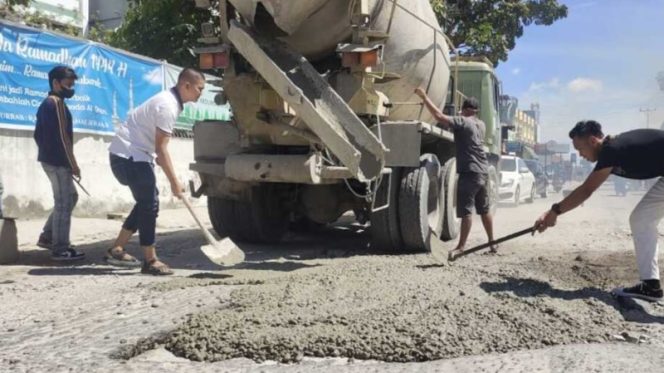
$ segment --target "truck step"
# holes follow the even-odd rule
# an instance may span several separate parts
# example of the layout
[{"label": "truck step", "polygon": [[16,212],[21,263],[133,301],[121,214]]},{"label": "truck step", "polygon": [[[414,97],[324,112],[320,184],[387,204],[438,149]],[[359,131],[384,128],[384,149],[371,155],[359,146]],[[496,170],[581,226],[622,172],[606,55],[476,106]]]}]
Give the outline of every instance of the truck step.
[{"label": "truck step", "polygon": [[227,36],[235,48],[297,113],[312,131],[322,140],[324,144],[350,171],[354,177],[361,181],[371,180],[379,175],[384,166],[386,149],[376,137],[306,59],[279,40],[258,35],[245,26],[233,21]]}]

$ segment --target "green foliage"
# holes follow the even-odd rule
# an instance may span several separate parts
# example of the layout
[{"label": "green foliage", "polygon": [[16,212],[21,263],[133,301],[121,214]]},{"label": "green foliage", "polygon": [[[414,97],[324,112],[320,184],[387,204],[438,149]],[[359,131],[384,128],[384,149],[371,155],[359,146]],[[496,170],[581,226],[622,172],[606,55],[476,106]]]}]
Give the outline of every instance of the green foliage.
[{"label": "green foliage", "polygon": [[163,59],[180,66],[193,66],[197,64],[192,48],[197,45],[197,40],[200,36],[200,24],[204,22],[211,22],[218,23],[209,10],[197,9],[193,0],[132,0],[131,6],[126,15],[123,24],[107,38],[108,43],[115,47],[151,57],[157,59]]},{"label": "green foliage", "polygon": [[507,60],[508,54],[515,46],[516,40],[523,35],[524,27],[532,24],[539,25],[550,25],[554,22],[567,16],[568,10],[566,6],[558,3],[559,0],[431,0],[431,4],[444,31],[451,39],[455,47],[464,55],[483,55],[489,58],[494,64]]}]

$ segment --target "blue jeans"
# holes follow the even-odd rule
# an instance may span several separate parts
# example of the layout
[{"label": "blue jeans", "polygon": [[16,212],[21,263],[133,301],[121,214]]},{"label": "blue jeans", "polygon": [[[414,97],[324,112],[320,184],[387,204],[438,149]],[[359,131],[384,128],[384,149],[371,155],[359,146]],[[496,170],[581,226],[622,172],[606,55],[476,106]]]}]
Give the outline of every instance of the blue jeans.
[{"label": "blue jeans", "polygon": [[112,171],[115,177],[121,184],[129,187],[136,203],[123,225],[123,229],[133,232],[139,231],[139,240],[141,246],[152,246],[155,242],[156,221],[159,209],[158,191],[156,187],[156,180],[153,163],[145,162],[134,162],[133,159],[126,159],[110,153],[110,162]]},{"label": "blue jeans", "polygon": [[55,253],[59,253],[67,250],[70,246],[70,238],[71,216],[73,210],[78,200],[78,195],[74,186],[72,170],[66,167],[56,167],[42,162],[42,166],[51,183],[54,200],[54,205],[53,210],[46,222],[43,228],[43,235],[51,239],[52,245],[51,250]]}]

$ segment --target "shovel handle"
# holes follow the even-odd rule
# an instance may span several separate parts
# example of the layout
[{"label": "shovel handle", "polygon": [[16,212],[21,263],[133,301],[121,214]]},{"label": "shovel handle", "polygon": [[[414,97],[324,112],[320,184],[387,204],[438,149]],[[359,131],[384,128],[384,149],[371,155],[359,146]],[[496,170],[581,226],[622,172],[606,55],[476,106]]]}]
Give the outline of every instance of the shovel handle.
[{"label": "shovel handle", "polygon": [[453,261],[459,258],[481,250],[494,245],[510,240],[523,235],[535,232],[536,227],[529,227],[529,228],[522,230],[500,238],[474,247],[469,249],[465,250],[452,258],[450,259]]},{"label": "shovel handle", "polygon": [[204,226],[200,220],[197,214],[196,214],[187,198],[183,195],[182,200],[183,202],[198,225],[205,236],[209,244],[214,244],[217,242],[214,238]]}]

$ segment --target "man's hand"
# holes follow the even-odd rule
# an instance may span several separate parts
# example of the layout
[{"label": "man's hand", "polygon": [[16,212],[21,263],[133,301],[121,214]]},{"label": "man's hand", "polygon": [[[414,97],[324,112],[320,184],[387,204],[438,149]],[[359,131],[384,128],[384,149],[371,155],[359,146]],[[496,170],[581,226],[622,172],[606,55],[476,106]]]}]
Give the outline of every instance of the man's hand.
[{"label": "man's hand", "polygon": [[81,172],[80,168],[76,165],[75,165],[72,170],[72,173],[74,177],[77,181],[80,181],[81,179]]},{"label": "man's hand", "polygon": [[184,190],[185,192],[184,186],[178,181],[177,181],[171,183],[171,191],[173,195],[179,199],[182,199],[184,196]]},{"label": "man's hand", "polygon": [[421,88],[419,87],[415,89],[414,93],[419,97],[423,99],[428,96],[426,94],[426,92]]},{"label": "man's hand", "polygon": [[534,224],[534,228],[541,233],[545,231],[547,228],[552,227],[556,225],[557,217],[558,216],[554,211],[549,210],[540,217]]}]

